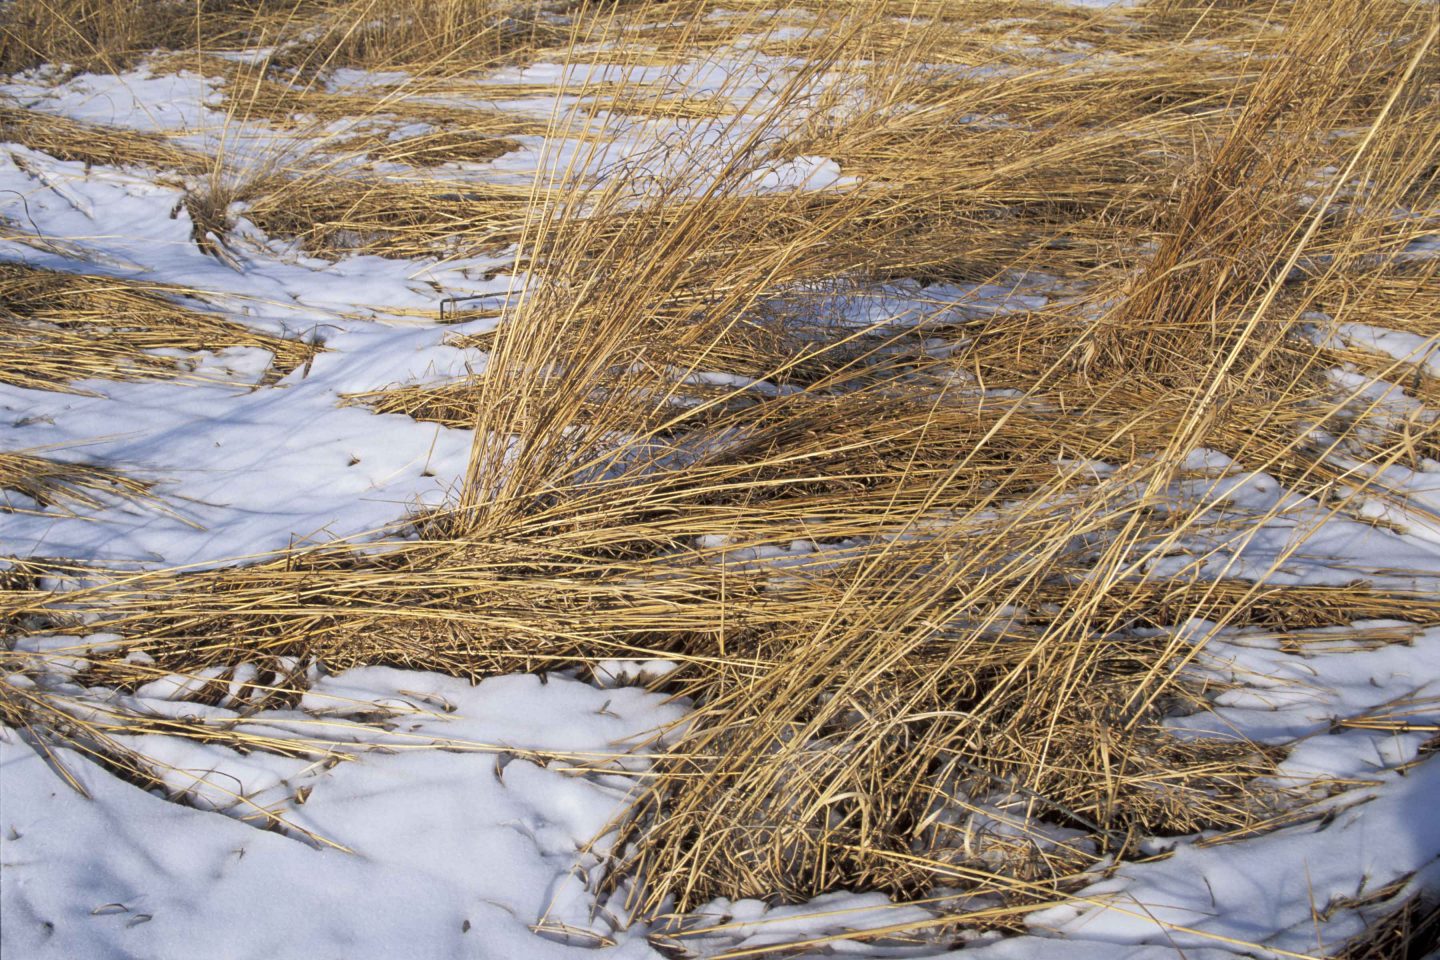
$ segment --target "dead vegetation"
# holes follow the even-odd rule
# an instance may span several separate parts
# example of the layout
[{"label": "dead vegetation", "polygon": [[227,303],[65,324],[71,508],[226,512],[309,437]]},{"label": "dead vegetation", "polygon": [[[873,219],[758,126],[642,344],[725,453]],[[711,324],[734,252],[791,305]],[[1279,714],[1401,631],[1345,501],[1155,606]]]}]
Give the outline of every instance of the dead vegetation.
[{"label": "dead vegetation", "polygon": [[[1328,514],[1379,524],[1367,500],[1388,504],[1393,525],[1422,510],[1386,472],[1436,456],[1435,383],[1422,362],[1335,341],[1352,323],[1436,338],[1434,271],[1407,254],[1435,224],[1435,12],[1401,3],[1299,1],[1288,5],[1163,3],[1107,14],[1028,4],[931,4],[899,40],[874,28],[885,3],[789,4],[784,15],[824,26],[779,42],[798,59],[779,89],[712,93],[736,113],[686,108],[644,89],[587,100],[557,128],[583,158],[604,157],[613,112],[714,121],[693,143],[657,142],[602,171],[567,162],[525,189],[320,172],[277,175],[238,197],[252,223],[313,250],[407,256],[511,244],[531,284],[513,295],[493,332],[460,341],[489,355],[482,374],[438,387],[404,387],[348,397],[377,410],[476,429],[471,465],[454,508],[415,519],[391,542],[292,550],[268,561],[203,573],[74,571],[63,594],[6,586],[0,621],[59,630],[77,616],[147,656],[144,668],[97,657],[94,682],[126,690],[162,671],[197,674],[266,658],[342,668],[377,662],[461,674],[576,669],[616,656],[681,662],[666,687],[696,706],[626,810],[605,890],[645,914],[688,910],[716,896],[799,900],[836,889],[878,889],[916,899],[943,885],[982,899],[984,924],[1003,926],[1074,890],[1081,869],[1136,853],[1143,838],[1208,830],[1240,834],[1280,817],[1293,798],[1260,783],[1278,756],[1245,741],[1176,741],[1161,722],[1214,696],[1184,669],[1210,634],[1230,625],[1289,632],[1379,618],[1440,624],[1434,594],[1373,585],[1378,569],[1329,588],[1268,582],[1306,543],[1254,570],[1245,547],[1270,524],[1319,526],[1309,506],[1236,504],[1225,483],[1260,470]],[[434,16],[407,18],[392,4],[351,34],[315,40],[323,65],[416,63],[433,47],[462,50],[477,70],[577,37],[625,37],[646,17],[667,19],[633,59],[706,55],[756,28],[757,12],[717,27],[704,4],[588,5],[567,29],[480,3],[436,2]],[[150,362],[140,330],[213,350],[227,332],[147,290],[8,267],[5,300],[20,357],[5,380],[53,387],[86,356],[90,376],[126,377]],[[68,733],[106,756],[122,729],[209,738],[214,725],[118,715]],[[850,180],[819,190],[754,190],[785,163],[831,157]],[[67,317],[107,296],[108,354],[66,345]],[[504,141],[424,142],[366,147],[412,167]],[[36,694],[8,692],[7,721],[55,731]],[[847,313],[878,287],[903,281],[905,306]],[[1025,18],[1037,42],[999,51],[1000,17]],[[1365,391],[1381,377],[1421,407],[1400,412]],[[233,340],[273,350],[282,369],[304,361],[300,344]],[[1333,381],[1336,360],[1354,365],[1365,385]],[[935,925],[983,922],[962,912],[937,916]],[[933,64],[995,69],[958,78]],[[1374,944],[1404,940],[1384,926]]]},{"label": "dead vegetation", "polygon": [[1366,932],[1345,945],[1335,956],[1341,960],[1421,960],[1440,946],[1440,906],[1430,897],[1409,890],[1403,884],[1386,887],[1367,899],[1365,906],[1371,907],[1377,917]]},{"label": "dead vegetation", "polygon": [[67,161],[81,162],[87,165],[140,165],[192,174],[203,174],[211,169],[214,161],[177,145],[160,136],[76,121],[41,113],[0,102],[0,141],[19,144]]},{"label": "dead vegetation", "polygon": [[90,464],[61,461],[32,452],[0,453],[0,496],[5,499],[0,505],[0,512],[35,513],[54,508],[70,515],[77,515],[77,511],[95,510],[103,506],[107,496],[126,501],[143,503],[152,499],[149,484],[129,478],[110,468]]},{"label": "dead vegetation", "polygon": [[82,380],[127,380],[176,377],[204,380],[208,375],[194,372],[191,361],[167,352],[214,353],[234,348],[258,348],[272,354],[270,375],[279,378],[309,360],[317,348],[300,341],[268,335],[180,304],[179,299],[189,293],[160,284],[89,275],[62,273],[9,262],[0,268],[0,381],[28,388],[69,391]]},{"label": "dead vegetation", "polygon": [[246,49],[282,40],[286,66],[308,68],[336,65],[376,67],[424,64],[446,55],[463,56],[472,69],[492,66],[556,35],[533,13],[554,4],[508,0],[255,0],[243,3],[207,2],[186,6],[160,0],[17,0],[0,17],[0,67],[5,73],[53,62],[81,69],[121,70],[152,51],[200,47],[205,50]]}]

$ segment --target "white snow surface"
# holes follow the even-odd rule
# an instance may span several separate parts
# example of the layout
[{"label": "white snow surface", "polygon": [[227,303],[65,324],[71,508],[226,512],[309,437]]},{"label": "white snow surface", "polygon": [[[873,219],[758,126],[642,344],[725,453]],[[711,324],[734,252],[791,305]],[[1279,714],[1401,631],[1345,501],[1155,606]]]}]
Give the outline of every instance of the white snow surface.
[{"label": "white snow surface", "polygon": [[[207,308],[267,332],[324,344],[313,363],[270,385],[257,385],[269,357],[200,357],[213,385],[170,381],[73,383],[88,395],[36,391],[0,384],[1,445],[7,450],[46,448],[55,456],[108,462],[139,479],[158,481],[155,489],[174,505],[174,516],[119,505],[95,518],[8,515],[0,529],[0,554],[79,557],[166,565],[201,564],[283,548],[293,540],[354,535],[395,521],[416,501],[436,501],[464,468],[470,434],[338,404],[339,395],[412,382],[448,379],[483,365],[483,355],[446,346],[442,339],[465,328],[407,325],[406,315],[435,309],[440,284],[449,294],[504,293],[509,279],[469,280],[497,266],[496,262],[413,263],[360,255],[334,264],[308,258],[270,256],[262,246],[246,250],[238,272],[199,252],[184,212],[170,218],[182,194],[129,171],[82,167],[13,146],[0,151],[0,202],[42,237],[84,237],[66,243],[67,256],[15,240],[0,240],[0,256],[51,269],[92,271],[207,290]],[[36,170],[47,171],[51,182],[36,181]]]},{"label": "white snow surface", "polygon": [[[517,757],[523,750],[562,750],[582,763],[620,750],[619,744],[681,714],[680,708],[634,688],[606,691],[565,678],[501,677],[471,687],[462,680],[366,667],[317,686],[312,707],[329,701],[325,693],[407,708],[391,754],[368,753],[330,768],[304,762],[278,782],[271,808],[291,798],[285,819],[353,852],[321,847],[237,819],[256,812],[248,806],[229,817],[168,801],[125,782],[65,750],[55,757],[91,794],[83,798],[14,730],[0,738],[0,793],[5,955],[20,957],[183,957],[268,958],[277,957],[573,957],[577,948],[532,932],[534,924],[569,925],[605,936],[613,927],[603,912],[595,918],[575,876],[585,849],[635,784],[630,778],[578,772],[572,762]],[[201,748],[189,760],[199,776],[231,771],[242,759],[227,750]],[[609,954],[626,958],[656,957],[637,929]],[[438,737],[450,744],[450,751],[400,749]],[[285,729],[290,718],[261,716],[253,722]],[[308,790],[303,807],[292,804],[298,790]]]}]

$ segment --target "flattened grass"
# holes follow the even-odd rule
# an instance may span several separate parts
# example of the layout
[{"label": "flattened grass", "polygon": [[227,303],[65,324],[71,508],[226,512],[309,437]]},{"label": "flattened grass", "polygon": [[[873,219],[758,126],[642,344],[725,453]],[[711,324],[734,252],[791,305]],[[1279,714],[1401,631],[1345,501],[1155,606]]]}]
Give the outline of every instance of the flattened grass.
[{"label": "flattened grass", "polygon": [[[150,484],[129,478],[110,468],[90,464],[69,462],[39,455],[34,452],[0,452],[0,512],[37,513],[53,509],[72,516],[76,510],[92,510],[103,506],[105,496],[141,503],[151,500]],[[19,495],[20,500],[12,500],[11,493]]]},{"label": "flattened grass", "polygon": [[110,166],[142,165],[165,171],[178,171],[191,174],[204,174],[214,165],[211,159],[177,145],[158,135],[125,130],[97,124],[85,123],[26,109],[15,105],[0,103],[0,141],[17,143],[63,160]]},{"label": "flattened grass", "polygon": [[45,270],[16,263],[0,264],[0,381],[27,388],[70,391],[76,381],[193,377],[185,360],[159,351],[216,352],[235,347],[263,348],[273,356],[271,375],[279,378],[313,358],[317,348],[301,341],[272,336],[179,304],[186,291],[160,284]]}]

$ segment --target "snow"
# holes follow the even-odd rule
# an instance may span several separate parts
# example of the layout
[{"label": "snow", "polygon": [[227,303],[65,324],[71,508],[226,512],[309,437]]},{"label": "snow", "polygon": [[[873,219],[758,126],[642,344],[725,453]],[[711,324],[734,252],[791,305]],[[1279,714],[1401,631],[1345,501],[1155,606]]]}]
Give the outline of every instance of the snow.
[{"label": "snow", "polygon": [[71,119],[148,132],[198,133],[224,127],[223,97],[218,88],[218,80],[187,71],[155,72],[143,66],[122,74],[81,73],[56,86],[48,72],[25,74],[0,86],[0,91],[33,110],[64,116]]},{"label": "snow", "polygon": [[1262,942],[1273,951],[1320,955],[1364,929],[1358,913],[1342,909],[1322,926],[1316,923],[1315,914],[1380,889],[1393,880],[1428,870],[1436,880],[1440,842],[1440,817],[1435,817],[1435,797],[1440,794],[1440,765],[1429,763],[1413,768],[1408,776],[1385,775],[1369,801],[1341,809],[1333,819],[1277,831],[1236,844],[1206,847],[1182,846],[1165,862],[1121,867],[1118,878],[1087,888],[1080,897],[1105,901],[1066,920],[1066,908],[1032,918],[1032,923],[1069,936],[1114,943],[1157,943],[1184,950],[1231,941]]},{"label": "snow", "polygon": [[[339,395],[459,376],[483,363],[483,354],[447,345],[446,337],[466,327],[414,326],[407,314],[438,309],[437,284],[453,294],[504,293],[510,279],[470,280],[497,267],[497,260],[414,263],[358,255],[337,263],[273,256],[261,247],[244,250],[239,273],[204,255],[192,241],[185,214],[170,219],[181,193],[134,174],[67,163],[15,147],[0,155],[0,189],[25,196],[27,215],[41,236],[80,236],[68,258],[13,240],[0,240],[0,256],[51,269],[76,269],[76,256],[113,276],[165,282],[207,290],[205,306],[263,331],[324,344],[311,365],[263,387],[252,355],[217,356],[208,362],[244,372],[230,384],[78,382],[75,386],[95,396],[41,392],[0,384],[0,416],[12,423],[0,442],[6,450],[83,448],[83,458],[102,460],[145,480],[175,505],[173,516],[121,504],[97,517],[9,516],[0,532],[0,552],[9,555],[60,555],[155,564],[204,564],[281,549],[295,540],[349,536],[382,527],[404,516],[408,505],[437,502],[463,471],[470,433],[339,405]],[[85,206],[36,183],[28,170],[49,169]],[[26,156],[24,170],[12,158]]]},{"label": "snow", "polygon": [[[570,957],[576,948],[531,932],[539,921],[620,939],[614,958],[660,957],[646,944],[643,927],[621,932],[603,910],[592,919],[590,896],[577,896],[569,881],[583,850],[621,806],[633,780],[589,769],[621,751],[626,740],[681,717],[681,708],[635,688],[605,691],[565,678],[502,677],[471,687],[463,681],[382,668],[365,668],[322,681],[306,700],[363,699],[373,707],[442,698],[451,713],[416,712],[404,733],[411,744],[441,740],[448,749],[398,749],[399,737],[375,733],[396,752],[365,752],[332,767],[199,745],[165,758],[188,776],[278,805],[290,797],[285,817],[295,829],[278,833],[239,819],[255,812],[249,804],[231,817],[169,801],[118,779],[66,750],[55,758],[91,795],[83,798],[14,730],[0,736],[0,852],[6,956],[67,958],[125,955],[161,958],[192,956],[197,944],[223,942],[226,958],[315,957]],[[305,843],[294,830],[302,829],[351,851]],[[513,756],[560,748],[568,759]],[[258,726],[286,719],[263,714],[250,720]]]}]

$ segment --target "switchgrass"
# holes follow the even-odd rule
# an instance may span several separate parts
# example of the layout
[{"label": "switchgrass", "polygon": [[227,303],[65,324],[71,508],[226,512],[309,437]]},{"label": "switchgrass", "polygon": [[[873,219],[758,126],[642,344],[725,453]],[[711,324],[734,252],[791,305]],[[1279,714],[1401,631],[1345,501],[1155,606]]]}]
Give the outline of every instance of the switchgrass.
[{"label": "switchgrass", "polygon": [[[0,15],[0,69],[8,73],[49,63],[65,64],[80,69],[117,69],[128,65],[151,49],[193,42],[199,30],[212,36],[217,28],[223,32],[234,23],[232,18],[204,8],[208,5],[196,5],[189,18],[168,0],[141,0],[132,3],[115,0],[22,0],[7,5]],[[235,5],[209,5],[222,8]]]},{"label": "switchgrass", "polygon": [[[242,198],[255,225],[312,247],[414,256],[507,243],[519,278],[490,333],[456,339],[488,354],[481,373],[454,383],[373,391],[347,400],[476,431],[468,472],[453,504],[373,535],[204,571],[51,570],[63,591],[15,581],[0,610],[14,631],[69,630],[77,619],[144,658],[88,654],[95,685],[131,691],[160,671],[215,679],[255,661],[340,669],[374,662],[477,677],[501,671],[593,671],[606,659],[672,659],[680,668],[655,684],[695,707],[661,745],[606,844],[615,852],[598,894],[652,918],[722,897],[796,901],[837,889],[873,889],[932,903],[938,889],[984,899],[936,907],[929,927],[1017,926],[1027,911],[1068,898],[1096,864],[1137,854],[1145,838],[1211,831],[1232,839],[1287,822],[1300,800],[1265,779],[1281,753],[1239,739],[1177,740],[1165,720],[1206,707],[1218,690],[1186,669],[1213,636],[1231,627],[1309,642],[1303,631],[1380,618],[1440,624],[1440,601],[1422,572],[1349,567],[1313,534],[1336,516],[1399,530],[1434,519],[1404,483],[1435,449],[1434,382],[1422,356],[1394,358],[1344,339],[1363,323],[1434,343],[1434,272],[1418,242],[1434,227],[1436,13],[1412,4],[1301,0],[1290,5],[1165,3],[1102,13],[1020,3],[730,5],[727,19],[703,3],[579,4],[568,24],[483,10],[463,37],[458,20],[408,24],[386,5],[320,63],[405,63],[433,44],[459,45],[433,76],[456,77],[567,40],[562,67],[789,56],[770,86],[747,85],[741,68],[705,95],[728,110],[683,110],[643,78],[555,111],[531,188],[455,187],[437,177],[367,179],[341,167],[281,175]],[[226,721],[134,714],[69,731],[105,756],[118,729],[210,738]],[[9,722],[55,729],[31,693],[0,684]],[[843,179],[804,183],[813,156],[835,160]],[[282,699],[305,684],[298,669],[267,684]],[[1404,642],[1406,632],[1356,628],[1365,643]],[[1327,583],[1291,573],[1323,566]]]},{"label": "switchgrass", "polygon": [[161,351],[214,352],[240,347],[267,350],[272,356],[270,376],[277,378],[311,360],[317,348],[301,341],[269,335],[182,305],[178,299],[192,292],[157,283],[52,271],[15,263],[0,265],[0,381],[27,388],[74,391],[76,381],[181,378],[203,381],[214,377],[195,371],[186,358]]},{"label": "switchgrass", "polygon": [[432,63],[443,56],[464,57],[471,70],[496,65],[558,32],[533,13],[543,5],[510,0],[263,0],[244,3],[201,3],[189,7],[162,0],[17,0],[0,13],[0,69],[7,73],[52,62],[80,69],[120,70],[156,50],[192,49],[215,50],[242,49],[283,41],[280,53],[288,67],[310,69],[332,65],[379,67]]},{"label": "switchgrass", "polygon": [[213,164],[209,158],[171,142],[162,136],[71,120],[63,117],[44,114],[0,102],[0,140],[25,146],[64,160],[93,165],[125,166],[140,165],[162,170],[199,174],[207,172]]},{"label": "switchgrass", "polygon": [[129,478],[108,467],[57,460],[32,451],[0,453],[0,512],[35,513],[60,511],[64,515],[78,516],[80,511],[93,510],[103,506],[107,497],[142,504],[153,500],[148,483]]},{"label": "switchgrass", "polygon": [[281,53],[282,61],[302,68],[341,65],[371,68],[390,67],[427,69],[443,59],[473,72],[517,61],[539,45],[564,39],[569,31],[550,14],[553,5],[522,0],[340,0],[336,2],[295,5],[294,18],[304,22],[306,30]]}]

